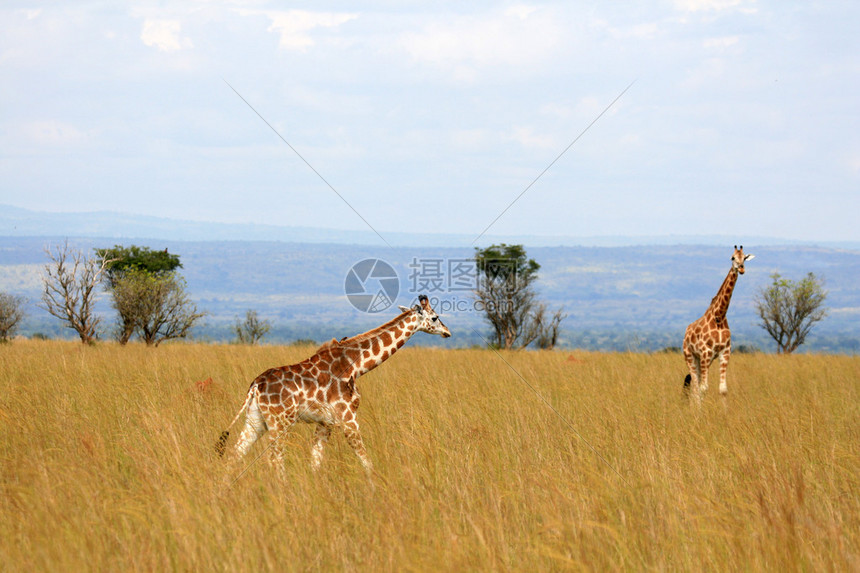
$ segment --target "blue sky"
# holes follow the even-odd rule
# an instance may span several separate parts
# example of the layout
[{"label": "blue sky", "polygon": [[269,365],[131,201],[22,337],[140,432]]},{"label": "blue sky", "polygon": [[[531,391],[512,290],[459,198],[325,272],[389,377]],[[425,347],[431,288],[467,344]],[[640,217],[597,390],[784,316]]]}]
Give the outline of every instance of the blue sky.
[{"label": "blue sky", "polygon": [[856,240],[860,196],[860,4],[853,2],[754,2],[743,0],[682,0],[663,2],[536,2],[514,3],[400,2],[286,3],[261,1],[141,3],[83,2],[11,2],[0,7],[0,204],[50,211],[114,211],[204,221],[308,226],[363,230],[368,226],[227,86],[227,81],[376,231],[479,234],[632,82],[636,82],[491,228],[491,235],[625,235],[716,234],[737,237],[764,236],[823,241]]}]

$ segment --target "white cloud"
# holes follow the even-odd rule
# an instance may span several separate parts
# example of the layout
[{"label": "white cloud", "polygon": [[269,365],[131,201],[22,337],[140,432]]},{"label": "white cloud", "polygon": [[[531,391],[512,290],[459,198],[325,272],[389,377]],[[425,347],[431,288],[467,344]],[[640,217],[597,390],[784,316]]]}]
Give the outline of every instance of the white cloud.
[{"label": "white cloud", "polygon": [[659,27],[657,23],[643,23],[625,27],[608,27],[609,34],[615,39],[651,40],[658,36],[659,31]]},{"label": "white cloud", "polygon": [[[333,28],[357,18],[357,14],[348,13],[312,12],[301,10],[291,10],[284,12],[274,12],[268,11],[264,14],[271,19],[272,23],[268,29],[269,32],[275,32],[279,34],[279,47],[286,49],[303,51],[316,44],[310,32],[318,28]],[[251,14],[256,12],[245,11],[244,14]]]},{"label": "white cloud", "polygon": [[703,40],[703,48],[710,49],[722,50],[738,44],[739,40],[738,36],[729,36],[731,37],[710,38]]},{"label": "white cloud", "polygon": [[602,110],[605,106],[605,103],[603,103],[593,96],[587,96],[580,98],[576,105],[576,114],[580,117],[596,117]]},{"label": "white cloud", "polygon": [[143,24],[141,36],[141,39],[145,45],[157,48],[162,51],[175,51],[192,47],[191,40],[185,37],[180,37],[181,27],[180,22],[175,20],[160,20],[146,19]]},{"label": "white cloud", "polygon": [[622,135],[619,139],[619,143],[625,146],[639,147],[643,143],[643,139],[641,135],[637,133],[629,133]]},{"label": "white cloud", "polygon": [[692,90],[699,89],[709,86],[712,87],[717,85],[724,80],[727,67],[725,59],[713,57],[715,58],[708,58],[699,63],[693,68],[687,71],[686,76],[680,84],[683,88]]},{"label": "white cloud", "polygon": [[556,103],[548,103],[543,105],[538,109],[540,114],[559,119],[568,119],[573,116],[574,111],[572,110],[570,106]]},{"label": "white cloud", "polygon": [[515,5],[517,6],[512,6],[505,10],[504,14],[507,16],[512,16],[524,20],[531,14],[537,10],[537,8],[532,6],[520,5]]},{"label": "white cloud", "polygon": [[688,12],[709,11],[719,11],[740,6],[745,3],[744,0],[675,0],[675,6],[680,9]]},{"label": "white cloud", "polygon": [[512,132],[507,138],[518,143],[523,147],[527,148],[546,149],[553,149],[558,146],[552,137],[545,135],[536,134],[532,128],[526,127],[513,128]]},{"label": "white cloud", "polygon": [[[232,196],[241,184],[282,193],[284,177],[307,177],[316,190],[320,182],[303,164],[284,160],[285,147],[259,130],[266,129],[217,78],[225,77],[330,180],[346,185],[371,202],[412,182],[449,189],[489,189],[530,180],[601,112],[624,85],[637,76],[641,80],[568,152],[577,170],[552,169],[553,175],[599,181],[613,198],[625,198],[634,172],[638,190],[663,189],[671,172],[671,188],[695,189],[703,195],[729,186],[743,190],[819,188],[834,195],[831,222],[821,235],[848,234],[856,225],[845,206],[860,176],[860,148],[856,134],[858,66],[851,22],[858,8],[797,5],[787,11],[746,1],[674,1],[636,5],[612,3],[537,3],[532,0],[465,8],[444,4],[342,4],[339,8],[307,6],[301,11],[258,0],[198,0],[190,3],[135,3],[121,11],[102,3],[52,3],[34,5],[18,2],[0,11],[0,114],[0,151],[4,184],[0,194],[21,195],[44,189],[47,204],[66,205],[59,188],[120,209],[150,209],[139,201],[140,190],[164,185],[206,198],[207,212],[220,220],[235,219]],[[241,204],[242,216],[282,214],[263,200]],[[304,210],[309,225],[329,225],[325,207]],[[522,228],[550,228],[543,217],[527,217],[522,203]],[[330,224],[349,228],[357,218],[347,209]],[[146,78],[146,89],[128,91],[129,78]],[[618,225],[594,210],[588,215],[613,230]],[[464,212],[484,198],[463,193]],[[649,222],[659,230],[666,220],[656,210]],[[62,178],[71,169],[85,169],[86,177]],[[117,180],[135,182],[122,193],[115,193]],[[743,17],[742,10],[759,7],[760,17]],[[171,73],[170,66],[189,70],[187,77]],[[794,198],[780,205],[798,211]]]},{"label": "white cloud", "polygon": [[450,135],[452,145],[459,149],[477,150],[483,148],[489,143],[493,141],[492,135],[489,130],[481,128],[476,128],[472,129],[454,129]]},{"label": "white cloud", "polygon": [[38,121],[33,121],[21,126],[21,132],[24,139],[40,145],[60,145],[81,143],[88,138],[87,134],[69,123],[53,120],[42,120]]},{"label": "white cloud", "polygon": [[448,70],[459,79],[468,79],[476,74],[476,70],[488,66],[529,68],[542,63],[553,56],[561,40],[562,30],[552,15],[524,7],[516,7],[494,15],[470,16],[457,16],[444,20],[438,19],[425,25],[418,31],[404,35],[401,41],[403,48],[417,61],[434,65]]}]

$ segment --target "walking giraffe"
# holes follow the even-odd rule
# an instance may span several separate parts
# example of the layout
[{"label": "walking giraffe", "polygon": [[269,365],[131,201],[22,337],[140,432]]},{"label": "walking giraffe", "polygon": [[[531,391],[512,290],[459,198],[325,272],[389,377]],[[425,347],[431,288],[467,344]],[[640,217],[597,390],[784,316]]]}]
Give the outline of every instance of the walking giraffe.
[{"label": "walking giraffe", "polygon": [[354,450],[367,472],[372,472],[372,464],[367,455],[359,430],[356,414],[360,401],[360,394],[355,385],[356,379],[388,359],[414,334],[420,331],[448,338],[452,335],[431,307],[426,296],[422,295],[414,308],[399,307],[402,311],[400,315],[380,326],[365,333],[338,341],[334,339],[322,345],[313,356],[297,364],[269,369],[258,376],[251,384],[244,404],[226,430],[222,433],[216,446],[219,455],[223,455],[230,430],[242,413],[246,411],[245,425],[237,441],[236,450],[238,457],[244,456],[255,442],[268,430],[272,430],[270,446],[270,462],[283,469],[283,452],[277,439],[297,421],[317,424],[311,462],[313,470],[320,467],[324,448],[334,427],[341,426],[347,441]]},{"label": "walking giraffe", "polygon": [[739,274],[745,274],[744,265],[746,261],[755,258],[752,254],[744,255],[742,247],[735,246],[732,258],[732,266],[728,274],[704,315],[687,327],[683,344],[683,351],[689,371],[684,383],[685,388],[690,388],[691,382],[695,398],[699,400],[708,387],[708,370],[714,359],[718,356],[720,365],[720,383],[719,390],[722,396],[727,394],[726,373],[731,351],[731,337],[726,315],[734,288]]}]

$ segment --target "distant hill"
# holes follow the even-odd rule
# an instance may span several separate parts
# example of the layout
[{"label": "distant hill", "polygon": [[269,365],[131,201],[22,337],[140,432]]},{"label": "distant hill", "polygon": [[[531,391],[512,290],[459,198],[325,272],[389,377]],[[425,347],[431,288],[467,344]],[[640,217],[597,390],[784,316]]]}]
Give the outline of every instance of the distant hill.
[{"label": "distant hill", "polygon": [[[250,308],[274,324],[269,341],[287,341],[299,338],[324,339],[354,334],[379,324],[395,313],[395,307],[376,315],[363,314],[350,305],[344,290],[347,272],[358,261],[375,257],[392,264],[401,282],[396,304],[409,305],[420,291],[436,298],[455,337],[443,343],[447,346],[481,345],[486,330],[481,313],[472,311],[469,290],[454,290],[448,266],[471,258],[473,250],[466,247],[375,247],[366,245],[256,241],[191,241],[80,237],[69,239],[72,246],[86,250],[118,244],[164,249],[180,255],[189,294],[208,317],[196,336],[211,340],[230,340],[230,325]],[[563,306],[568,316],[563,324],[562,345],[605,350],[651,350],[680,345],[685,326],[703,313],[728,271],[732,245],[688,245],[544,247],[527,245],[528,255],[541,263],[539,289],[551,309]],[[771,273],[778,272],[790,278],[799,278],[809,271],[825,279],[830,314],[813,332],[804,350],[860,352],[860,250],[802,246],[758,245],[745,241],[746,250],[756,255],[737,285],[728,315],[736,344],[772,350],[773,344],[758,324],[752,301],[757,291],[769,283]],[[63,331],[58,322],[34,306],[40,295],[40,271],[46,262],[43,246],[63,241],[63,236],[44,237],[0,237],[0,291],[24,295],[30,300],[25,333],[43,332],[53,336]],[[107,325],[113,320],[107,302],[101,302]],[[436,337],[420,337],[417,343],[440,344]]]},{"label": "distant hill", "polygon": [[[112,238],[124,241],[136,239],[162,239],[174,241],[267,241],[361,245],[385,247],[467,247],[475,240],[477,231],[472,234],[393,233],[378,229],[387,243],[369,228],[355,231],[302,227],[293,227],[251,224],[234,224],[181,220],[104,211],[100,212],[58,213],[35,211],[0,204],[0,236],[17,237],[59,236],[101,238]],[[657,236],[605,236],[583,237],[566,235],[550,236],[499,236],[490,234],[481,238],[479,244],[486,245],[503,242],[525,245],[529,247],[576,246],[620,246],[684,244],[691,245],[730,245],[741,240],[747,244],[770,245],[790,245],[798,242],[774,237],[744,237],[667,235]],[[860,242],[850,243],[825,243],[818,246],[860,249]]]}]

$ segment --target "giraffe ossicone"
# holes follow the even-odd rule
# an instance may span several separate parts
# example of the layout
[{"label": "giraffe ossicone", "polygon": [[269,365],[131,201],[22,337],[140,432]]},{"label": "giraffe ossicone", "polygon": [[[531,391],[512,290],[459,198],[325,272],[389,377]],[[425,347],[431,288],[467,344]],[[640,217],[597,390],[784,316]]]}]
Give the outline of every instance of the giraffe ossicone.
[{"label": "giraffe ossicone", "polygon": [[683,345],[683,352],[689,371],[684,382],[684,386],[691,389],[696,400],[700,401],[702,394],[708,389],[708,370],[714,360],[719,358],[720,370],[720,381],[719,390],[721,395],[727,395],[726,373],[731,351],[731,336],[726,316],[733,291],[739,275],[744,274],[746,261],[753,259],[755,255],[743,253],[743,246],[735,245],[732,257],[732,266],[716,295],[704,315],[689,325],[686,330]]},{"label": "giraffe ossicone", "polygon": [[230,429],[245,412],[245,425],[235,446],[236,456],[243,457],[259,438],[270,431],[269,460],[279,468],[283,469],[283,452],[277,439],[297,421],[317,424],[311,459],[312,468],[319,469],[324,449],[334,427],[341,427],[347,440],[368,472],[372,472],[372,465],[363,444],[356,415],[360,402],[360,394],[355,384],[357,379],[389,358],[416,332],[424,332],[448,338],[452,335],[432,308],[426,296],[421,295],[413,308],[402,307],[398,316],[373,330],[348,338],[326,342],[309,358],[297,364],[269,369],[258,376],[251,384],[242,407],[216,444],[218,455],[224,454]]}]

